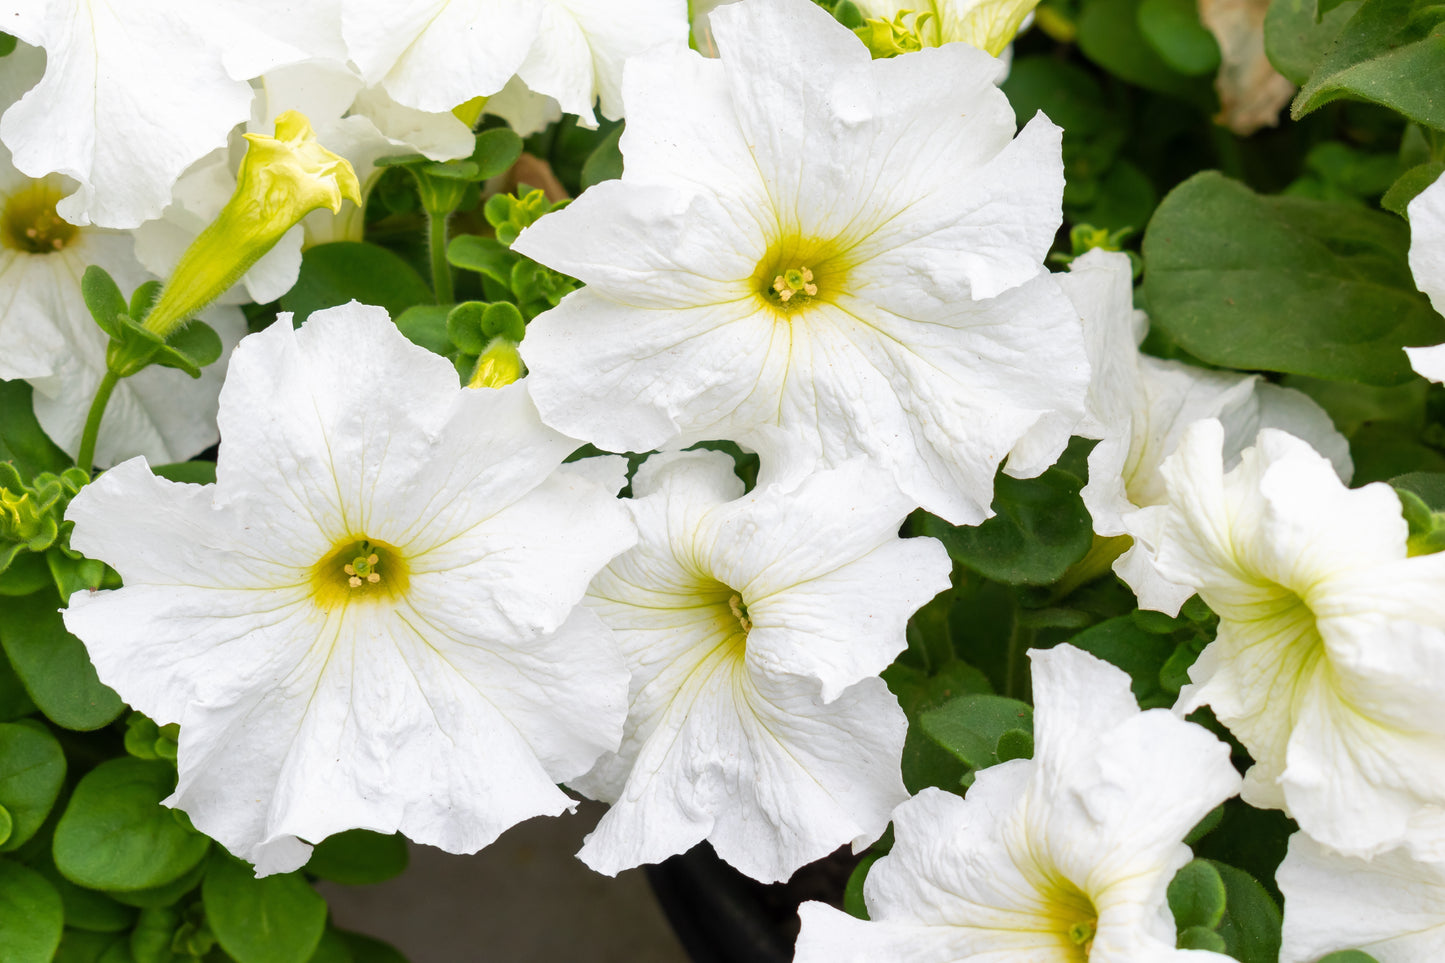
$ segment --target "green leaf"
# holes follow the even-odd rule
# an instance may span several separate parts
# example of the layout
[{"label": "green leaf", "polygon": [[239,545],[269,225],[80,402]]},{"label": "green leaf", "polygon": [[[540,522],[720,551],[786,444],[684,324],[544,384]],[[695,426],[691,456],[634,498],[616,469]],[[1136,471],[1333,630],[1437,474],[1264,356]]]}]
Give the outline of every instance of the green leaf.
[{"label": "green leaf", "polygon": [[919,716],[961,694],[990,692],[990,684],[984,675],[963,661],[952,661],[931,675],[898,661],[883,672],[883,678],[898,700],[909,721],[901,762],[904,784],[911,794],[929,786],[956,790],[965,772],[963,764],[926,733],[919,721]]},{"label": "green leaf", "polygon": [[620,150],[620,140],[625,126],[619,125],[596,146],[588,157],[581,170],[581,187],[585,189],[603,181],[622,178],[623,170],[623,157]]},{"label": "green leaf", "polygon": [[218,850],[212,856],[201,890],[206,917],[221,947],[240,963],[305,963],[316,950],[326,924],[327,907],[324,899],[314,891],[298,873],[256,878],[250,865]]},{"label": "green leaf", "polygon": [[1384,194],[1380,202],[1382,207],[1403,217],[1408,217],[1408,205],[1419,194],[1445,174],[1445,161],[1429,161],[1410,168],[1400,175]]},{"label": "green leaf", "polygon": [[1137,11],[1138,28],[1147,42],[1169,67],[1186,76],[1211,76],[1218,70],[1220,63],[1220,50],[1214,35],[1201,24],[1195,0],[1142,0]]},{"label": "green leaf", "polygon": [[983,769],[1002,761],[996,751],[1002,737],[1013,729],[1032,734],[1032,709],[1022,701],[991,694],[974,694],[955,698],[939,708],[923,713],[919,718],[924,731],[946,750],[972,769]]},{"label": "green leaf", "polygon": [[1226,892],[1224,883],[1217,869],[1207,860],[1196,859],[1183,866],[1170,882],[1167,891],[1168,903],[1179,932],[1197,926],[1213,931],[1222,922],[1226,908]]},{"label": "green leaf", "polygon": [[385,835],[361,829],[353,829],[330,836],[315,846],[305,870],[323,879],[350,885],[364,885],[378,883],[397,876],[407,868],[409,858],[406,840],[399,834]]},{"label": "green leaf", "polygon": [[43,471],[59,473],[72,464],[72,459],[49,439],[40,426],[33,413],[31,385],[22,381],[0,381],[0,461],[12,461],[24,479],[29,479]]},{"label": "green leaf", "polygon": [[1417,472],[1394,477],[1388,480],[1392,487],[1416,494],[1432,511],[1445,512],[1445,473]]},{"label": "green leaf", "polygon": [[1204,172],[1176,187],[1159,206],[1144,238],[1145,293],[1154,326],[1195,357],[1225,367],[1288,372],[1381,385],[1401,384],[1415,376],[1401,347],[1445,341],[1445,322],[1416,289],[1407,264],[1408,230],[1398,219],[1350,205],[1286,197],[1263,197],[1216,172]]},{"label": "green leaf", "polygon": [[0,722],[10,722],[30,714],[37,710],[2,649],[0,649]]},{"label": "green leaf", "polygon": [[474,179],[483,180],[505,173],[516,163],[523,150],[523,143],[520,137],[510,129],[505,127],[496,127],[480,132],[476,138],[476,146],[470,159],[478,168]]},{"label": "green leaf", "polygon": [[450,242],[447,249],[447,261],[455,267],[480,273],[510,289],[512,268],[522,259],[505,245],[493,238],[485,238],[473,235],[460,235]]},{"label": "green leaf", "polygon": [[40,874],[16,862],[0,859],[0,958],[6,963],[51,963],[60,943],[64,926],[62,901],[58,893]]},{"label": "green leaf", "polygon": [[408,340],[438,355],[444,355],[452,348],[447,333],[447,317],[452,305],[420,304],[408,308],[394,318],[398,329]]},{"label": "green leaf", "polygon": [[851,873],[846,883],[843,901],[843,909],[854,917],[865,921],[870,919],[864,896],[864,884],[868,873],[872,867],[884,854],[876,852],[870,852],[863,857]]},{"label": "green leaf", "polygon": [[63,933],[59,948],[54,959],[54,963],[134,963],[127,946],[128,938],[114,933],[101,933],[75,929],[67,927]]},{"label": "green leaf", "polygon": [[56,866],[71,881],[90,888],[111,891],[127,891],[158,887],[184,876],[201,862],[210,847],[210,840],[185,824],[178,813],[159,804],[175,786],[175,769],[163,762],[119,757],[102,763],[80,780],[56,828],[53,849]]},{"label": "green leaf", "polygon": [[206,485],[216,483],[216,463],[208,461],[188,461],[154,466],[151,471],[156,475],[175,482]]},{"label": "green leaf", "polygon": [[30,839],[41,827],[60,793],[66,770],[66,760],[61,746],[48,731],[22,724],[0,724],[0,805],[9,816],[11,823],[10,832],[0,842],[0,852],[14,850]]},{"label": "green leaf", "polygon": [[1272,65],[1293,84],[1302,85],[1309,79],[1357,8],[1357,2],[1347,2],[1316,19],[1315,0],[1272,0],[1265,19],[1264,32],[1266,54]]},{"label": "green leaf", "polygon": [[165,908],[174,904],[197,887],[201,883],[207,864],[203,859],[183,875],[171,881],[158,886],[126,891],[113,890],[106,892],[109,897],[127,906],[143,909]]},{"label": "green leaf", "polygon": [[1227,864],[1210,861],[1223,882],[1226,893],[1226,911],[1217,931],[1224,939],[1229,954],[1242,963],[1278,963],[1281,940],[1281,914],[1274,901],[1256,879],[1247,873]]},{"label": "green leaf", "polygon": [[344,938],[335,929],[326,929],[315,951],[307,963],[354,963],[354,957]]},{"label": "green leaf", "polygon": [[1428,128],[1445,129],[1445,92],[1439,80],[1445,73],[1445,9],[1433,0],[1364,0],[1293,102],[1291,113],[1295,120],[1341,97],[1381,104]]},{"label": "green leaf", "polygon": [[988,578],[1010,584],[1046,585],[1058,580],[1069,567],[1084,556],[1093,542],[1092,521],[1079,496],[1080,480],[1057,468],[1051,468],[1035,479],[1014,479],[1000,472],[996,480],[993,507],[996,515],[975,527],[952,526],[932,516],[921,516],[918,533],[940,538],[951,557]]},{"label": "green leaf", "polygon": [[355,963],[408,963],[406,957],[388,943],[365,935],[342,930],[336,930],[350,951]]},{"label": "green leaf", "polygon": [[1130,675],[1132,692],[1141,706],[1146,708],[1172,705],[1174,698],[1160,685],[1160,671],[1177,647],[1172,637],[1148,631],[1131,616],[1122,616],[1100,622],[1068,640],[1071,644],[1116,666]]},{"label": "green leaf", "polygon": [[1147,89],[1175,96],[1211,111],[1215,99],[1211,84],[1203,78],[1185,77],[1169,66],[1145,38],[1139,27],[1140,0],[1094,0],[1084,6],[1078,19],[1076,39],[1080,48],[1089,59],[1120,79]]},{"label": "green leaf", "polygon": [[[0,596],[24,596],[52,588],[54,584],[47,558],[48,553],[36,554],[23,552],[18,554],[0,576]],[[5,702],[0,699],[0,718],[5,712]],[[0,685],[0,692],[4,691]]]},{"label": "green leaf", "polygon": [[47,853],[44,861],[32,864],[32,868],[43,875],[57,891],[62,898],[66,928],[101,933],[117,933],[129,930],[136,919],[136,910],[116,901],[103,893],[78,886],[63,877],[54,866]]},{"label": "green leaf", "polygon": [[1017,57],[1001,86],[1020,121],[1026,121],[1042,109],[1052,121],[1064,129],[1066,138],[1087,138],[1117,125],[1118,121],[1111,112],[1102,88],[1095,76],[1079,66],[1049,55]]},{"label": "green leaf", "polygon": [[1346,950],[1332,953],[1319,959],[1316,963],[1378,963],[1376,958],[1360,950]]},{"label": "green leaf", "polygon": [[140,914],[136,925],[129,938],[129,949],[135,963],[179,963],[172,951],[172,944],[175,933],[181,922],[180,913],[173,907],[146,909]]},{"label": "green leaf", "polygon": [[114,720],[124,708],[124,703],[114,691],[100,682],[81,641],[66,631],[59,610],[59,601],[53,592],[42,592],[8,601],[0,608],[0,644],[31,699],[50,720],[65,728],[83,731],[97,729]]},{"label": "green leaf", "polygon": [[106,567],[102,561],[84,558],[77,558],[57,548],[53,548],[45,554],[46,562],[62,603],[68,603],[69,597],[76,592],[84,590],[94,590],[100,588],[106,573]]},{"label": "green leaf", "polygon": [[84,271],[81,283],[82,296],[89,311],[98,326],[111,338],[119,336],[122,324],[118,319],[129,316],[129,309],[126,299],[117,284],[105,270],[97,265],[90,265]]},{"label": "green leaf", "polygon": [[0,57],[8,56],[9,54],[13,53],[17,45],[17,39],[12,35],[4,33],[0,33]]},{"label": "green leaf", "polygon": [[314,311],[347,303],[353,299],[365,304],[383,306],[394,319],[412,305],[433,301],[429,286],[409,264],[390,250],[365,242],[342,241],[319,245],[304,251],[298,281],[280,300],[282,308],[294,313],[294,323],[300,324]]}]

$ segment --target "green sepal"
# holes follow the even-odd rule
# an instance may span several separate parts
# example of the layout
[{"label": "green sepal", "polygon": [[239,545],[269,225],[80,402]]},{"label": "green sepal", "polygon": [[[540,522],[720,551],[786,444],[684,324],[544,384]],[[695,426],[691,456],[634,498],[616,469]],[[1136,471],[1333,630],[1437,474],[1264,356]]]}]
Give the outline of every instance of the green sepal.
[{"label": "green sepal", "polygon": [[143,283],[137,287],[131,296],[128,307],[128,316],[134,319],[142,319],[146,317],[161,293],[163,286],[162,281],[152,280]]},{"label": "green sepal", "polygon": [[451,344],[461,351],[471,355],[479,355],[485,347],[487,339],[482,330],[482,319],[488,306],[485,302],[469,301],[457,305],[449,311],[446,317],[447,336]]},{"label": "green sepal", "polygon": [[90,265],[84,271],[81,282],[82,296],[89,311],[98,326],[111,338],[120,337],[122,323],[130,318],[129,307],[125,298],[116,282],[105,270],[97,265]]},{"label": "green sepal", "polygon": [[183,370],[199,378],[200,369],[216,362],[222,354],[223,344],[217,332],[207,324],[198,320],[192,320],[168,339],[165,349],[156,360],[158,364]]},{"label": "green sepal", "polygon": [[1185,930],[1196,927],[1204,928],[1212,932],[1222,923],[1226,908],[1226,889],[1219,872],[1209,860],[1195,859],[1180,869],[1169,883],[1167,891],[1168,903],[1181,937]]},{"label": "green sepal", "polygon": [[1202,926],[1193,926],[1179,932],[1176,945],[1178,949],[1201,950],[1208,951],[1224,955],[1228,947],[1225,939],[1215,930]]},{"label": "green sepal", "polygon": [[177,757],[179,726],[173,723],[161,727],[143,713],[133,712],[127,717],[124,744],[127,753],[139,759],[175,761]]},{"label": "green sepal", "polygon": [[438,355],[447,355],[452,346],[447,331],[447,318],[452,305],[420,304],[408,308],[395,318],[396,327],[408,340]]}]

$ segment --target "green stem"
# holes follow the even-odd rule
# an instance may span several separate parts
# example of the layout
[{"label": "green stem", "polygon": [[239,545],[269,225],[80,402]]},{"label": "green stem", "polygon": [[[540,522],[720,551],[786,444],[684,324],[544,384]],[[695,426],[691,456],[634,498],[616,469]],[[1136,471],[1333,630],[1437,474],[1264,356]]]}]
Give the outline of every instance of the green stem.
[{"label": "green stem", "polygon": [[1031,686],[1029,675],[1027,653],[1035,639],[1035,630],[1024,627],[1016,611],[1008,643],[1005,671],[1005,691],[1003,695],[1031,703]]},{"label": "green stem", "polygon": [[447,214],[439,214],[429,213],[429,247],[433,286],[438,304],[450,304],[455,300],[452,277],[446,255],[447,237]]},{"label": "green stem", "polygon": [[77,459],[77,465],[89,473],[94,467],[94,455],[102,419],[109,400],[120,379],[118,375],[107,371],[97,388],[83,431],[80,449]]}]

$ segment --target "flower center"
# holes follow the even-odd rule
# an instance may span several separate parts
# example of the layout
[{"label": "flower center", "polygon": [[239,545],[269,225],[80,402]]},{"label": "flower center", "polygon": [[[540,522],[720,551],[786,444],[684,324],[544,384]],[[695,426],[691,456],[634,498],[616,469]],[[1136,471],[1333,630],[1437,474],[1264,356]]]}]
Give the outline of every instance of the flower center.
[{"label": "flower center", "polygon": [[744,634],[749,633],[752,627],[752,622],[748,615],[748,611],[739,594],[733,593],[728,601],[729,609],[740,625]]},{"label": "flower center", "polygon": [[1068,928],[1067,935],[1069,940],[1083,955],[1079,958],[1086,963],[1089,957],[1097,930],[1097,917],[1093,917],[1077,921]]},{"label": "flower center", "polygon": [[357,602],[391,601],[405,594],[409,579],[409,571],[404,557],[394,546],[363,536],[343,538],[312,570],[311,581],[314,596],[321,608],[331,608]]},{"label": "flower center", "polygon": [[791,314],[815,302],[831,301],[846,290],[848,266],[837,243],[798,235],[787,235],[774,242],[755,269],[752,280],[756,294],[761,301],[781,314]]},{"label": "flower center", "polygon": [[3,211],[0,215],[0,245],[10,249],[32,254],[49,254],[61,250],[75,239],[80,229],[64,220],[56,213],[56,205],[65,193],[54,179],[47,178],[33,181],[5,199]]},{"label": "flower center", "polygon": [[800,297],[805,300],[814,297],[818,294],[818,288],[814,281],[814,273],[807,267],[788,268],[776,277],[771,286],[780,303],[788,303],[795,297]]}]

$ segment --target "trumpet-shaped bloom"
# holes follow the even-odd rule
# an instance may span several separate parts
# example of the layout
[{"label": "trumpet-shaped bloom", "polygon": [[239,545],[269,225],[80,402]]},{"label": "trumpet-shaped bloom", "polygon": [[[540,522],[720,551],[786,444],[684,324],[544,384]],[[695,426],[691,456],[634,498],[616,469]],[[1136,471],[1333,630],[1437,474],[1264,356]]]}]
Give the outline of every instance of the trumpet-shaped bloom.
[{"label": "trumpet-shaped bloom", "polygon": [[532,92],[553,99],[565,110],[594,125],[593,105],[600,96],[605,116],[621,117],[620,82],[623,62],[632,55],[659,43],[686,44],[687,14],[684,0],[612,0],[606,4],[577,0],[368,0],[346,4],[342,24],[350,54],[368,85],[380,85],[399,103],[426,111],[446,111],[474,98],[495,95],[515,76]]},{"label": "trumpet-shaped bloom", "polygon": [[[1445,315],[1445,175],[1412,200],[1408,208],[1411,231],[1409,262],[1418,288],[1428,295],[1437,312]],[[1412,365],[1418,373],[1432,381],[1445,382],[1445,344],[1430,347],[1406,349]]]},{"label": "trumpet-shaped bloom", "polygon": [[1445,614],[1439,603],[1445,588],[1445,554],[1406,557],[1407,528],[1397,495],[1384,483],[1346,490],[1328,461],[1299,439],[1267,429],[1227,474],[1221,456],[1223,429],[1217,421],[1203,421],[1190,428],[1163,469],[1169,502],[1139,513],[1154,563],[1166,578],[1194,589],[1220,617],[1217,637],[1196,660],[1177,709],[1185,713],[1207,703],[1256,760],[1246,777],[1244,798],[1254,806],[1284,809],[1315,839],[1342,852],[1365,856],[1394,847],[1433,806],[1445,805]]},{"label": "trumpet-shaped bloom", "polygon": [[75,180],[79,189],[58,202],[58,214],[71,224],[131,228],[160,215],[171,199],[171,189],[186,167],[225,144],[230,129],[248,118],[253,92],[247,80],[273,67],[336,49],[326,22],[333,3],[299,5],[281,0],[212,0],[127,0],[123,3],[74,0],[24,0],[5,20],[5,30],[48,52],[44,78],[0,119],[0,138],[13,153],[16,168],[36,179],[55,173]]},{"label": "trumpet-shaped bloom", "polygon": [[1337,854],[1300,832],[1290,838],[1288,853],[1275,875],[1285,901],[1280,963],[1311,963],[1332,952],[1350,949],[1364,950],[1380,963],[1434,963],[1445,958],[1445,863],[1427,859],[1408,846],[1376,855],[1368,860]]},{"label": "trumpet-shaped bloom", "polygon": [[[32,179],[13,169],[7,149],[0,145],[0,328],[0,379],[24,379],[34,387],[33,405],[42,428],[62,448],[75,454],[93,395],[106,370],[106,334],[91,320],[79,283],[87,265],[105,268],[127,293],[151,278],[134,258],[132,237],[124,233],[69,224],[56,213],[65,188],[59,177]],[[224,357],[195,380],[176,370],[153,367],[119,383],[102,421],[96,457],[105,466],[138,454],[157,464],[185,460],[215,443],[217,399],[225,367]],[[0,106],[11,103],[42,74],[44,58],[40,50],[21,44],[0,69]],[[246,330],[242,315],[232,307],[207,312],[205,318],[220,334],[227,354]]]},{"label": "trumpet-shaped bloom", "polygon": [[875,62],[855,36],[808,0],[746,1],[716,8],[710,15],[722,59],[709,61],[690,51],[654,51],[628,62],[624,84],[628,112],[623,179],[601,183],[521,233],[514,249],[587,283],[533,323],[522,347],[534,396],[546,422],[611,450],[643,450],[711,438],[742,439],[776,425],[832,465],[861,454],[884,466],[915,502],[955,523],[976,523],[989,515],[994,474],[1017,441],[1047,415],[1065,413],[1026,463],[1010,461],[1010,470],[1037,473],[1056,457],[1081,413],[1087,368],[1077,316],[1040,264],[1059,223],[1062,180],[1058,129],[1039,115],[1014,140],[1013,112],[993,82],[1002,65],[976,49],[960,44]]},{"label": "trumpet-shaped bloom", "polygon": [[948,585],[950,563],[940,544],[931,539],[900,540],[895,533],[912,506],[880,474],[857,463],[811,476],[764,480],[746,498],[728,457],[712,451],[656,455],[639,470],[629,504],[640,530],[639,546],[615,560],[590,586],[585,605],[615,631],[632,674],[631,703],[623,746],[572,787],[613,804],[579,854],[588,865],[606,874],[672,856],[707,838],[721,857],[756,879],[775,881],[851,840],[871,841],[884,831],[890,810],[906,796],[899,767],[907,720],[878,674],[905,645],[905,623],[912,612]]},{"label": "trumpet-shaped bloom", "polygon": [[[1137,348],[1147,332],[1148,317],[1133,308],[1131,266],[1126,255],[1095,250],[1077,259],[1059,281],[1082,317],[1092,374],[1088,399],[1089,421],[1078,433],[1102,439],[1089,455],[1089,479],[1081,494],[1100,536],[1121,536],[1130,531],[1125,517],[1139,508],[1164,502],[1167,494],[1159,466],[1176,448],[1186,428],[1204,418],[1218,418],[1225,427],[1224,458],[1230,468],[1263,428],[1278,428],[1308,441],[1329,458],[1342,479],[1348,481],[1353,469],[1347,440],[1336,430],[1327,413],[1306,395],[1251,376],[1211,370],[1143,355]],[[1147,607],[1175,613],[1194,590],[1165,581],[1149,563],[1148,554],[1136,543],[1119,559],[1114,568]]]},{"label": "trumpet-shaped bloom", "polygon": [[1123,672],[1068,645],[1033,653],[1036,749],[1032,760],[1013,760],[981,771],[964,799],[930,787],[894,812],[895,845],[869,872],[863,890],[871,922],[862,921],[821,903],[803,903],[796,963],[872,963],[879,960],[942,963],[964,960],[996,963],[1166,963],[1230,959],[1220,954],[1175,949],[1175,926],[1165,898],[1169,880],[1192,855],[1181,839],[1208,811],[1238,790],[1239,778],[1229,761],[1229,749],[1208,731],[1160,709],[1140,712]]},{"label": "trumpet-shaped bloom", "polygon": [[352,304],[315,313],[302,331],[293,331],[289,315],[238,347],[221,399],[222,448],[215,486],[179,485],[156,477],[137,459],[110,470],[71,503],[74,547],[117,568],[125,588],[72,597],[66,625],[85,642],[100,675],[130,703],[162,723],[180,723],[179,783],[168,803],[188,812],[196,826],[269,874],[302,866],[313,843],[349,827],[395,832],[455,852],[475,851],[522,818],[562,812],[574,805],[554,784],[586,772],[600,754],[619,745],[628,677],[609,633],[589,611],[574,608],[597,570],[636,538],[626,513],[612,495],[577,473],[556,469],[577,443],[541,426],[523,388],[463,390],[448,362],[405,341],[381,309]]}]

